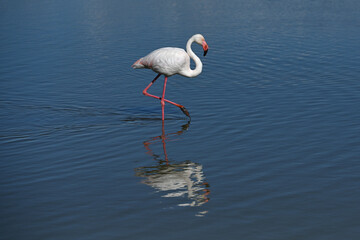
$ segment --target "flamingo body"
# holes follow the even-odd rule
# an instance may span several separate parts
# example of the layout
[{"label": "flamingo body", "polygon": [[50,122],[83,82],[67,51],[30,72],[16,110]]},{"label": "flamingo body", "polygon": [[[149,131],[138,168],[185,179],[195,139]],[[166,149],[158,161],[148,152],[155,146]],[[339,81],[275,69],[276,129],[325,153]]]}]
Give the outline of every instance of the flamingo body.
[{"label": "flamingo body", "polygon": [[146,56],[138,60],[133,66],[135,68],[148,68],[153,70],[154,72],[162,74],[169,77],[176,74],[185,75],[181,74],[184,69],[190,69],[190,58],[188,54],[183,49],[179,48],[166,47],[155,50]]},{"label": "flamingo body", "polygon": [[[146,68],[151,69],[158,74],[147,87],[143,90],[143,94],[161,100],[162,110],[162,120],[164,120],[164,108],[165,102],[170,103],[178,107],[182,110],[184,114],[190,117],[188,112],[185,107],[179,104],[170,101],[164,98],[167,78],[173,75],[178,74],[187,77],[195,77],[199,75],[202,71],[203,66],[201,60],[194,53],[191,48],[191,44],[195,42],[203,47],[205,56],[208,50],[208,46],[204,38],[201,34],[194,34],[188,41],[186,45],[186,51],[180,48],[168,47],[162,48],[155,50],[137,61],[131,66],[136,69],[142,68]],[[147,93],[147,91],[160,75],[164,75],[165,79],[162,97],[160,97]],[[190,69],[190,58],[194,60],[195,64],[195,69]]]}]

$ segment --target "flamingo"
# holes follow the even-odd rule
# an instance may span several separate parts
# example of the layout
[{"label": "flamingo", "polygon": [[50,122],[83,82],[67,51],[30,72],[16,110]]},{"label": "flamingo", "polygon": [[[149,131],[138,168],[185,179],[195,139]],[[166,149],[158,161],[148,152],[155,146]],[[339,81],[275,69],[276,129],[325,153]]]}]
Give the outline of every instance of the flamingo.
[{"label": "flamingo", "polygon": [[[168,77],[178,74],[190,78],[198,76],[202,71],[203,64],[202,63],[198,56],[195,55],[191,48],[191,44],[194,42],[202,46],[204,51],[204,57],[208,50],[208,46],[206,42],[204,37],[200,34],[195,34],[187,41],[186,48],[186,52],[184,49],[171,47],[166,47],[155,50],[144,57],[136,61],[132,66],[134,69],[145,68],[151,69],[158,74],[143,91],[144,95],[158,99],[161,101],[162,111],[162,121],[164,121],[164,110],[165,102],[172,104],[180,108],[184,114],[191,119],[188,110],[184,106],[171,101],[165,99],[165,93],[166,85]],[[152,85],[161,75],[165,75],[165,79],[163,88],[162,97],[156,96],[148,93],[147,91]],[[196,67],[192,70],[190,67],[190,58],[194,60]]]}]

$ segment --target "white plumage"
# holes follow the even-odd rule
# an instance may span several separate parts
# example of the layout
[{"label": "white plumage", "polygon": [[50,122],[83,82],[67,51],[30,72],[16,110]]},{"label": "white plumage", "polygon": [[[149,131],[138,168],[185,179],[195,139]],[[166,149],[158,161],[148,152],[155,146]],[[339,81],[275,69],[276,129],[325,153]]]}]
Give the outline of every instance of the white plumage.
[{"label": "white plumage", "polygon": [[140,59],[137,65],[133,66],[136,68],[149,68],[158,73],[163,74],[167,76],[171,76],[177,74],[177,73],[181,74],[182,70],[190,67],[190,58],[188,54],[184,50],[179,48],[166,47],[155,50],[146,56]]},{"label": "white plumage", "polygon": [[[189,39],[186,46],[186,51],[180,48],[166,47],[155,50],[144,57],[135,62],[132,67],[135,68],[147,68],[151,69],[156,72],[162,74],[166,76],[170,76],[178,74],[182,75],[186,77],[194,77],[198,75],[202,72],[202,63],[198,57],[194,53],[191,48],[191,44],[195,42],[202,46],[206,55],[208,47],[203,36],[200,34],[196,34]],[[195,61],[196,66],[193,71],[190,67],[190,57]]]}]

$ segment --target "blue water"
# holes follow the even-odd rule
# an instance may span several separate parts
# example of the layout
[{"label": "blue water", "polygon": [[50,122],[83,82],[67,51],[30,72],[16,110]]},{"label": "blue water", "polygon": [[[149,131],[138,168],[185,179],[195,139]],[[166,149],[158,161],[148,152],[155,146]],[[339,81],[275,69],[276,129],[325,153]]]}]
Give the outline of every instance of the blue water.
[{"label": "blue water", "polygon": [[[12,1],[2,0],[0,7],[0,239],[251,239],[317,239],[360,239],[360,108],[360,2],[355,0],[335,1],[267,1],[263,0],[223,1],[97,1]],[[172,46],[185,48],[186,41],[195,33],[203,33],[209,46],[208,55],[202,58],[202,48],[194,44],[193,49],[202,59],[204,66],[202,74],[192,79],[177,76],[169,77],[166,98],[186,106],[192,117],[191,121],[177,108],[169,104],[165,107],[166,120],[162,126],[160,101],[141,95],[142,91],[157,74],[149,70],[133,70],[130,65],[156,48]],[[148,92],[161,95],[163,80],[162,76]]]}]

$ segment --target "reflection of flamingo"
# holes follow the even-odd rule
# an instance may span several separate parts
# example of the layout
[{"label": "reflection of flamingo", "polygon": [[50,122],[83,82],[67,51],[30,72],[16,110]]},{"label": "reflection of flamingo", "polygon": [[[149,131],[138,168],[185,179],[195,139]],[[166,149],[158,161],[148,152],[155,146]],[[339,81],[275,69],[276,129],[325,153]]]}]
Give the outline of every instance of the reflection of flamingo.
[{"label": "reflection of flamingo", "polygon": [[202,165],[188,161],[185,162],[145,167],[136,168],[136,175],[140,177],[144,177],[145,179],[143,183],[152,187],[160,192],[164,192],[163,197],[186,197],[192,201],[178,204],[178,206],[199,206],[204,204],[210,200],[208,196],[210,193],[208,182],[204,182],[204,175]]},{"label": "reflection of flamingo", "polygon": [[[136,175],[145,178],[143,182],[159,191],[167,193],[162,196],[164,197],[186,197],[192,201],[188,203],[177,204],[180,206],[199,206],[209,201],[208,195],[210,194],[209,185],[205,180],[204,174],[201,165],[190,161],[187,161],[179,163],[170,163],[168,159],[165,140],[169,140],[171,136],[177,136],[183,134],[188,129],[190,122],[186,123],[188,124],[183,125],[181,130],[174,133],[166,134],[165,135],[164,124],[162,126],[162,133],[160,136],[154,137],[149,140],[144,142],[144,146],[147,150],[147,153],[160,163],[154,166],[146,167],[142,167],[135,169]],[[149,147],[156,142],[161,141],[164,153],[164,160],[160,158],[160,155],[155,154]],[[205,212],[201,212],[196,216],[201,216]]]},{"label": "reflection of flamingo", "polygon": [[[147,96],[155,98],[161,100],[162,112],[162,120],[164,120],[164,110],[165,102],[172,104],[180,108],[186,116],[190,117],[189,113],[185,107],[181,105],[165,99],[165,92],[167,80],[168,77],[177,74],[187,77],[195,77],[202,72],[202,63],[198,57],[194,53],[191,48],[191,44],[195,42],[202,46],[204,51],[204,57],[208,50],[208,46],[204,38],[201,34],[196,34],[189,39],[186,46],[186,52],[182,49],[169,47],[157,49],[146,56],[136,61],[132,66],[134,68],[148,68],[154,70],[158,74],[147,87],[143,90],[143,94]],[[165,80],[163,90],[162,97],[160,97],[147,93],[147,91],[151,86],[159,77],[161,74],[165,75]],[[196,65],[195,69],[193,71],[190,67],[190,58],[194,60]]]},{"label": "reflection of flamingo", "polygon": [[182,130],[175,132],[176,133],[165,134],[164,121],[162,123],[162,135],[155,137],[154,137],[149,140],[144,142],[144,147],[148,150],[148,154],[155,156],[152,152],[149,146],[153,143],[152,142],[158,139],[161,139],[163,147],[164,154],[166,163],[168,163],[168,156],[166,150],[166,144],[165,140],[167,140],[169,135],[179,135],[183,134],[184,131],[188,130],[190,123],[190,121],[186,124],[182,126]]}]

